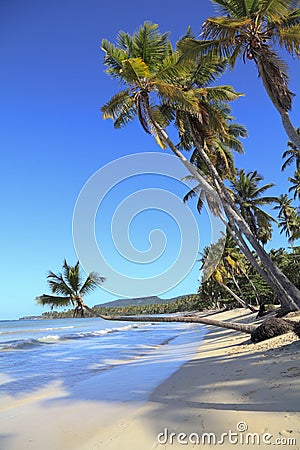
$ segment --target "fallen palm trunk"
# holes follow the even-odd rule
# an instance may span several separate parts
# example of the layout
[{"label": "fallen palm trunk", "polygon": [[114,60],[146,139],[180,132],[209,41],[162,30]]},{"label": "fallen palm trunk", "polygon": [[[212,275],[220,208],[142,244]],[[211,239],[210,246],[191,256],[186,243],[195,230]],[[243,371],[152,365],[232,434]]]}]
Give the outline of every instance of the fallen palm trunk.
[{"label": "fallen palm trunk", "polygon": [[105,320],[116,321],[144,322],[175,323],[197,323],[206,325],[210,325],[222,328],[230,329],[251,335],[251,342],[256,343],[293,331],[300,337],[300,322],[292,322],[292,321],[280,318],[272,318],[266,319],[261,325],[244,324],[240,323],[219,321],[205,317],[191,316],[184,317],[182,316],[166,316],[162,317],[156,316],[138,316],[134,317],[130,316],[112,316],[99,314],[94,310],[85,305],[83,305],[90,313]]},{"label": "fallen palm trunk", "polygon": [[251,340],[253,343],[257,343],[292,331],[295,331],[295,323],[289,320],[273,317],[275,318],[269,318],[265,320],[262,324],[256,327],[251,333]]}]

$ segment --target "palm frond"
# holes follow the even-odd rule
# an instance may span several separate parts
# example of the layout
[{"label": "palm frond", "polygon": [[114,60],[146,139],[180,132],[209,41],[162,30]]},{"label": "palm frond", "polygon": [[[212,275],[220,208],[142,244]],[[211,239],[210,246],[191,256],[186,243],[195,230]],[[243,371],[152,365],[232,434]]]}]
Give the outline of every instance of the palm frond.
[{"label": "palm frond", "polygon": [[133,42],[132,38],[129,33],[121,31],[120,31],[117,36],[117,41],[118,47],[126,52],[127,58],[129,57],[129,58],[133,57]]},{"label": "palm frond", "polygon": [[63,278],[62,274],[61,273],[57,275],[50,271],[47,277],[47,281],[51,289],[52,293],[56,293],[69,296],[73,296],[74,293],[72,289]]},{"label": "palm frond", "polygon": [[227,85],[223,85],[225,86],[216,86],[212,87],[200,88],[195,89],[195,93],[199,94],[204,97],[208,100],[217,101],[232,101],[244,96],[244,94],[236,92],[233,88],[234,87]]},{"label": "palm frond", "polygon": [[173,105],[179,107],[183,110],[188,111],[195,111],[198,106],[198,99],[196,95],[195,96],[196,91],[191,89],[187,91],[182,90],[180,87],[164,82],[157,80],[155,84],[157,91],[158,96],[162,99],[164,103]]},{"label": "palm frond", "polygon": [[218,39],[212,40],[199,40],[192,38],[187,38],[178,42],[177,45],[178,50],[181,54],[180,59],[183,61],[195,61],[202,56],[211,56],[212,58],[216,58],[216,56],[220,56],[229,57],[231,53],[230,50],[222,43],[226,44],[226,42],[222,42]]},{"label": "palm frond", "polygon": [[128,97],[124,99],[124,100],[121,111],[119,113],[117,118],[114,122],[114,127],[117,129],[124,127],[136,117],[137,113],[136,105],[135,101],[133,97]]},{"label": "palm frond", "polygon": [[[293,163],[296,158],[295,152],[292,150],[287,150],[283,155],[282,157],[285,158],[289,155],[289,156],[283,164],[281,170],[283,171],[289,166]],[[300,158],[300,155],[299,156]]]},{"label": "palm frond", "polygon": [[65,282],[70,286],[73,292],[77,294],[80,288],[81,282],[80,272],[79,261],[73,266],[68,265],[66,260],[64,260],[63,269],[63,274]]},{"label": "palm frond", "polygon": [[71,298],[69,297],[65,297],[53,296],[45,294],[42,295],[35,298],[36,302],[41,306],[50,305],[54,307],[64,307],[69,306],[71,302]]},{"label": "palm frond", "polygon": [[169,39],[168,40],[169,33],[164,33],[162,34],[159,30],[158,25],[153,23],[147,20],[134,34],[133,36],[134,56],[140,58],[147,64],[150,69],[154,71],[157,66],[161,64],[164,59],[170,54],[171,50]]},{"label": "palm frond", "polygon": [[192,83],[199,87],[204,87],[213,82],[224,73],[228,65],[228,59],[222,59],[216,56],[210,55],[209,56],[205,55],[205,56],[201,57],[197,62],[196,68],[191,72],[191,79]]},{"label": "palm frond", "polygon": [[214,5],[216,5],[220,13],[226,15],[231,15],[235,17],[244,17],[247,15],[247,11],[251,6],[249,0],[216,0],[211,0]]},{"label": "palm frond", "polygon": [[299,7],[299,3],[295,0],[260,0],[259,8],[259,12],[261,17],[268,16],[271,20],[275,22],[280,20],[286,17],[290,13],[291,9],[293,10]]},{"label": "palm frond", "polygon": [[[204,39],[209,39],[213,41],[219,41],[223,47],[234,42],[235,37],[241,28],[245,27],[251,23],[251,18],[247,18],[243,17],[241,19],[235,18],[226,17],[222,16],[222,17],[213,18],[213,17],[207,19],[202,26],[203,30],[202,34],[201,34]],[[222,50],[226,52],[226,49]]]},{"label": "palm frond", "polygon": [[199,193],[202,189],[200,184],[194,187],[194,188],[190,190],[185,194],[183,198],[183,202],[185,203],[189,200],[193,198],[197,195],[199,195]]},{"label": "palm frond", "polygon": [[236,45],[231,55],[230,54],[229,62],[230,68],[233,69],[235,65],[238,58],[239,57],[242,55],[243,55],[244,49],[244,44],[245,43],[241,42]]},{"label": "palm frond", "polygon": [[195,66],[194,61],[183,61],[180,57],[179,53],[174,52],[166,57],[161,63],[158,69],[153,76],[155,80],[160,80],[171,83],[171,84],[177,81],[181,78],[184,80],[189,77],[190,73]]},{"label": "palm frond", "polygon": [[98,287],[105,281],[105,278],[101,276],[97,273],[95,272],[91,272],[82,286],[79,292],[81,296],[85,296],[87,294],[92,292]]},{"label": "palm frond", "polygon": [[149,68],[146,63],[141,59],[143,58],[129,58],[131,59],[126,59],[122,61],[122,66],[121,73],[124,80],[128,83],[135,83],[139,84],[140,79],[143,78],[147,78],[150,76],[150,72]]},{"label": "palm frond", "polygon": [[116,94],[105,104],[101,107],[101,110],[103,119],[109,119],[116,120],[121,113],[122,113],[124,108],[124,104],[127,102],[129,103],[134,100],[131,100],[131,93],[130,89],[126,89],[126,90],[121,91]]},{"label": "palm frond", "polygon": [[284,46],[289,53],[294,56],[296,55],[300,58],[300,23],[295,25],[285,29],[286,28],[280,28],[279,33],[279,42],[281,46]]},{"label": "palm frond", "polygon": [[121,79],[120,72],[122,69],[122,62],[129,57],[126,51],[114,45],[107,40],[103,38],[101,48],[105,53],[104,61],[104,65],[107,66],[106,73],[112,77]]}]

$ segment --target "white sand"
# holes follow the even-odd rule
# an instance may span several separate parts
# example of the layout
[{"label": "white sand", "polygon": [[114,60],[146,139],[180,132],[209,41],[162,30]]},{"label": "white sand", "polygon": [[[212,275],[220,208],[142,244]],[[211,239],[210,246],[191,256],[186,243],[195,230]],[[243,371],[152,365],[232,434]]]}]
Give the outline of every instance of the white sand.
[{"label": "white sand", "polygon": [[[239,449],[246,448],[264,449],[277,448],[300,449],[300,416],[299,412],[300,372],[299,358],[300,342],[292,333],[257,344],[249,344],[248,335],[209,326],[209,331],[195,356],[155,389],[146,403],[115,403],[92,400],[92,393],[97,387],[87,381],[82,387],[85,391],[84,400],[69,399],[68,394],[57,384],[37,393],[34,397],[2,398],[0,404],[0,450],[133,450],[201,448]],[[219,314],[213,318],[235,321],[249,320],[249,315],[243,309]],[[231,429],[231,437],[223,435],[224,443],[213,445],[213,440],[222,441],[222,433],[230,433]],[[157,435],[168,428],[168,440],[163,433],[158,443]],[[213,433],[210,446],[203,433]],[[257,444],[251,446],[242,443],[253,438]],[[178,444],[178,436],[184,443],[190,439],[193,443]],[[197,445],[197,439],[204,440],[205,444]],[[170,433],[176,433],[171,445]],[[280,439],[280,445],[275,445],[276,439]],[[249,433],[257,433],[251,437]]]}]

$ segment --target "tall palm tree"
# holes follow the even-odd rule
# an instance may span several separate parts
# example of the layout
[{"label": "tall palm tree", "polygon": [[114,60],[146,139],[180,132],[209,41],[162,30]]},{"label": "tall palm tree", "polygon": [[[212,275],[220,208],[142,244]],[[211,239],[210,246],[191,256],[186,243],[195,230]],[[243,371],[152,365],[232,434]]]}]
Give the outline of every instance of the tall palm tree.
[{"label": "tall palm tree", "polygon": [[[285,162],[283,163],[282,167],[282,171],[284,170],[294,162],[296,163],[296,170],[300,170],[300,150],[290,141],[289,140],[288,145],[289,148],[283,153],[282,158],[287,158]],[[300,126],[296,131],[299,136],[300,136]]]},{"label": "tall palm tree", "polygon": [[51,290],[52,294],[61,294],[59,295],[54,295],[44,294],[36,298],[37,303],[43,306],[46,305],[50,305],[52,309],[55,307],[64,307],[72,305],[74,308],[74,316],[79,314],[83,317],[84,313],[84,309],[90,310],[90,308],[84,303],[83,298],[86,294],[90,293],[96,289],[100,284],[104,282],[105,278],[100,276],[95,272],[91,272],[83,282],[80,272],[79,260],[74,266],[69,266],[66,260],[64,261],[62,273],[56,274],[51,271],[50,270],[47,279],[48,283]]},{"label": "tall palm tree", "polygon": [[274,183],[269,183],[259,187],[259,183],[264,179],[257,171],[252,171],[247,173],[242,169],[237,171],[237,174],[235,178],[231,183],[231,187],[234,194],[235,200],[240,209],[243,216],[249,225],[251,230],[260,241],[264,241],[269,234],[270,228],[270,223],[275,220],[260,207],[268,204],[269,205],[277,201],[277,197],[267,196],[262,196],[268,189],[274,186]]},{"label": "tall palm tree", "polygon": [[[206,84],[224,70],[224,62],[208,57],[188,61],[182,57],[182,53],[173,51],[166,34],[159,33],[157,25],[146,23],[131,36],[121,31],[118,36],[117,45],[112,44],[106,40],[102,40],[102,47],[105,52],[104,62],[107,67],[107,73],[121,82],[125,87],[102,107],[103,117],[113,119],[116,128],[123,126],[137,116],[144,130],[154,136],[161,147],[168,147],[181,161],[192,175],[209,193],[213,197],[220,197],[226,215],[236,238],[250,261],[277,294],[284,306],[291,309],[300,308],[300,293],[279,270],[260,245],[256,237],[252,232],[224,186],[222,178],[212,162],[212,158],[217,135],[224,136],[228,135],[228,118],[224,111],[224,103],[240,97],[230,86],[199,87],[199,81],[202,81],[206,70]],[[191,164],[169,137],[165,130],[173,116],[185,149],[193,144],[206,165],[213,181],[211,185],[206,177],[201,175],[195,164]],[[258,265],[242,235],[244,234],[257,253],[264,267]],[[202,74],[202,64],[205,69]]]},{"label": "tall palm tree", "polygon": [[292,107],[293,94],[289,89],[289,80],[287,72],[287,66],[276,51],[276,45],[283,47],[294,56],[300,56],[300,13],[298,0],[210,0],[216,5],[222,16],[209,18],[204,22],[202,38],[212,40],[206,43],[188,38],[185,44],[185,50],[189,55],[213,49],[230,58],[230,65],[234,66],[238,57],[246,58],[255,62],[266,91],[272,102],[280,114],[284,128],[291,142],[300,150],[300,138],[290,120],[288,112]]},{"label": "tall palm tree", "polygon": [[278,225],[281,230],[280,233],[285,233],[289,243],[291,243],[292,248],[294,251],[294,241],[300,237],[300,217],[296,208],[292,204],[292,199],[288,198],[288,194],[281,194],[277,200],[277,205],[273,207],[274,210],[278,210],[278,218],[279,220]]}]

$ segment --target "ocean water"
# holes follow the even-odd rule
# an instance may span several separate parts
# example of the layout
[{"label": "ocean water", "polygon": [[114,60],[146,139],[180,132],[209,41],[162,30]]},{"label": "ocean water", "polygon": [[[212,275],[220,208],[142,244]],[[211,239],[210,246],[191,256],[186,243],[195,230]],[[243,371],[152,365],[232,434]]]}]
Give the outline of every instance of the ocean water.
[{"label": "ocean water", "polygon": [[0,394],[15,395],[34,392],[52,382],[60,382],[65,389],[72,393],[80,391],[80,386],[97,379],[97,393],[91,393],[92,398],[104,400],[138,401],[145,399],[157,385],[169,376],[194,355],[205,333],[205,328],[199,324],[112,322],[96,318],[82,319],[31,320],[17,321],[0,321]]}]

